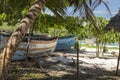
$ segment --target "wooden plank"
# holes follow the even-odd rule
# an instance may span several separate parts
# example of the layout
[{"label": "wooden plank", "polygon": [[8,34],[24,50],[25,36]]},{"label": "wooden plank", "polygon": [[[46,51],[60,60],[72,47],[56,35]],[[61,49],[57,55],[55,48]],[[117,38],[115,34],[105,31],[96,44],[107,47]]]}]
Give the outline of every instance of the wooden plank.
[{"label": "wooden plank", "polygon": [[[29,51],[34,51],[39,50],[43,50],[55,48],[56,46],[55,45],[47,48],[29,48]],[[17,50],[22,50],[27,51],[27,48],[17,48]]]}]

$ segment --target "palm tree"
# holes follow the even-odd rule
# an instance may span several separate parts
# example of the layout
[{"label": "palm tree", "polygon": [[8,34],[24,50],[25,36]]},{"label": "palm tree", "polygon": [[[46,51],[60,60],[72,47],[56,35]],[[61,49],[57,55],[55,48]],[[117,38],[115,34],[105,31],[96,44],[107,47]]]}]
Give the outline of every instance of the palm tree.
[{"label": "palm tree", "polygon": [[25,16],[23,20],[22,18],[22,20],[18,26],[18,27],[15,31],[14,33],[13,31],[13,33],[10,37],[6,44],[6,45],[3,50],[1,54],[2,58],[1,64],[0,67],[1,68],[0,71],[1,71],[0,74],[0,80],[6,80],[7,79],[6,74],[8,64],[13,54],[17,48],[17,47],[26,33],[27,33],[28,29],[33,25],[35,19],[39,13],[39,11],[43,9],[44,8],[46,3],[47,3],[48,0],[38,0],[36,1],[35,1],[34,5],[30,8],[28,12]]},{"label": "palm tree", "polygon": [[[6,43],[6,44],[1,54],[0,55],[2,58],[0,65],[0,80],[5,80],[8,78],[6,77],[7,69],[8,65],[17,48],[19,44],[22,40],[22,39],[27,32],[30,27],[32,27],[33,24],[40,11],[46,7],[47,7],[52,11],[58,16],[62,16],[60,15],[64,13],[64,8],[70,4],[70,6],[71,6],[75,7],[74,12],[77,12],[79,10],[81,16],[81,14],[85,14],[87,17],[87,18],[92,20],[95,25],[96,29],[100,29],[96,26],[99,26],[95,23],[95,18],[93,18],[94,16],[92,15],[94,15],[92,11],[102,2],[104,3],[104,0],[32,0],[30,1],[35,1],[33,5],[30,8],[25,16],[21,21],[17,28],[16,29],[12,34]],[[9,2],[10,4],[11,2],[15,4],[18,4],[19,2],[19,0],[1,0],[0,3],[3,7],[1,7],[0,12],[2,13],[6,12],[7,15],[8,7],[13,8],[13,11],[15,6],[16,8],[16,12],[17,10],[17,9],[16,5],[13,5],[13,7],[9,6]],[[29,0],[20,0],[20,2],[23,1],[23,5],[24,1],[28,1],[29,3]],[[7,4],[5,3],[8,2]],[[20,10],[19,8],[18,10]]]}]

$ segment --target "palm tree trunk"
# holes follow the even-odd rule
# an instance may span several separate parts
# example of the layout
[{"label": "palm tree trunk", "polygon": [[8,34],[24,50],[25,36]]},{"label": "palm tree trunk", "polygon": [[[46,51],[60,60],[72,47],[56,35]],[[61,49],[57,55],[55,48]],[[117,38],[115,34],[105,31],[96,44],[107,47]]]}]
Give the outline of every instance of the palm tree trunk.
[{"label": "palm tree trunk", "polygon": [[106,42],[104,42],[103,49],[103,53],[107,52],[106,51]]},{"label": "palm tree trunk", "polygon": [[102,42],[102,44],[100,48],[100,51],[99,52],[101,53],[101,57],[104,57],[104,53],[105,53],[107,48],[106,47],[106,41]]},{"label": "palm tree trunk", "polygon": [[120,38],[119,40],[119,55],[117,61],[116,73],[115,75],[117,76],[118,74],[119,67],[120,55]]},{"label": "palm tree trunk", "polygon": [[25,17],[25,18],[22,19],[22,20],[15,31],[14,33],[13,31],[13,33],[8,40],[5,47],[4,48],[0,55],[1,57],[2,55],[2,60],[0,64],[0,80],[5,80],[7,79],[7,75],[6,75],[9,62],[11,61],[12,57],[14,54],[20,42],[21,42],[23,37],[24,37],[28,30],[33,24],[40,11],[41,10],[45,7],[45,3],[46,4],[48,0],[36,0],[32,7],[31,7]]},{"label": "palm tree trunk", "polygon": [[102,42],[100,47],[100,51],[98,52],[102,53],[102,48],[103,50],[104,43]]},{"label": "palm tree trunk", "polygon": [[96,57],[97,57],[101,56],[99,54],[99,39],[98,41],[99,37],[97,35],[96,40]]}]

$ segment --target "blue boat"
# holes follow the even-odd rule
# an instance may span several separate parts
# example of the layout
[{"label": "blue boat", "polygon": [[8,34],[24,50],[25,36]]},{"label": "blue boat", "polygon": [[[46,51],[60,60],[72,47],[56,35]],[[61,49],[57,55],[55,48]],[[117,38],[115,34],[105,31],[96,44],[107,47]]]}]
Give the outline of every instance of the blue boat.
[{"label": "blue boat", "polygon": [[71,48],[75,43],[76,42],[75,39],[75,35],[71,35],[73,36],[61,37],[59,37],[57,43],[56,50],[55,48],[56,52],[58,50],[64,50],[71,49]]}]

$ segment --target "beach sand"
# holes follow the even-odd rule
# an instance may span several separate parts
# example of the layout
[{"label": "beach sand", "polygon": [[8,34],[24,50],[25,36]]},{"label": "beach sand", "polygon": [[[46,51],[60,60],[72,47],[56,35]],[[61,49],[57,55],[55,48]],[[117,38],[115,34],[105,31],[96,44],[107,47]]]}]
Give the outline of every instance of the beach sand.
[{"label": "beach sand", "polygon": [[[115,76],[115,72],[117,64],[117,56],[116,56],[110,53],[113,51],[109,51],[105,53],[104,52],[104,57],[96,58],[95,55],[96,51],[93,49],[86,49],[86,51],[80,51],[79,56],[79,80],[120,80],[120,69],[118,75],[119,76]],[[76,71],[77,65],[77,59],[76,61],[77,57],[76,50],[75,50],[71,49],[73,50],[61,51],[56,51],[51,54],[46,56],[47,55],[43,55],[45,56],[38,59],[39,66],[39,70],[44,72],[47,73],[47,74],[49,78],[32,79],[30,80],[76,80],[77,78],[77,69]],[[118,53],[117,49],[115,52],[118,54]],[[26,79],[24,80],[28,80],[30,79]],[[22,68],[24,68],[23,66]]]}]

